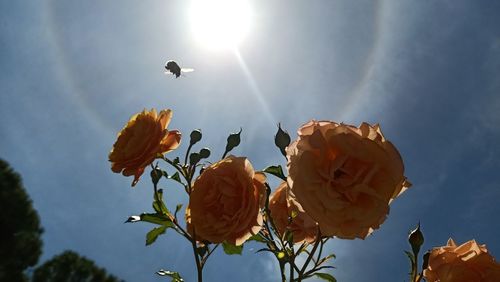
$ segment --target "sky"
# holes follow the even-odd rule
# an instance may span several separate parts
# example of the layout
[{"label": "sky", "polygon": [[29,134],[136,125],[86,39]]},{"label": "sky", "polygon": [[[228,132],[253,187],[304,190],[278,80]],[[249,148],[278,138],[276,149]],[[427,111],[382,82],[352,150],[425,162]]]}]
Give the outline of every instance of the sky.
[{"label": "sky", "polygon": [[[172,157],[184,154],[190,130],[201,127],[204,137],[200,146],[211,147],[214,158],[222,155],[227,135],[243,127],[241,145],[232,153],[249,157],[255,169],[286,163],[272,142],[278,121],[295,137],[296,128],[311,119],[330,120],[358,125],[362,122],[379,123],[386,137],[395,144],[404,159],[405,174],[414,186],[391,204],[390,214],[381,228],[364,240],[334,240],[327,245],[337,256],[332,273],[339,281],[407,281],[408,263],[402,250],[408,249],[406,233],[420,221],[425,237],[424,250],[443,245],[451,236],[459,243],[472,239],[485,244],[493,255],[500,259],[500,173],[500,16],[500,1],[417,1],[385,0],[341,1],[257,0],[249,2],[253,12],[251,28],[236,50],[212,50],[195,39],[190,22],[190,1],[81,0],[0,1],[0,156],[22,175],[24,184],[41,218],[44,246],[40,263],[66,249],[75,250],[126,281],[165,281],[153,273],[161,268],[179,271],[186,281],[194,281],[196,275],[190,245],[171,231],[149,246],[145,246],[145,235],[153,226],[146,224],[123,224],[127,216],[151,211],[152,189],[147,173],[135,188],[130,187],[131,179],[111,172],[108,154],[118,133],[130,116],[146,108],[170,108],[175,112],[170,127],[184,133],[183,145]],[[205,266],[205,281],[278,281],[279,267],[268,254],[254,254],[258,245],[246,244],[243,256],[226,256],[219,249]],[[196,71],[176,79],[163,73],[164,61],[174,59]],[[164,181],[168,206],[187,202],[182,188]]]}]

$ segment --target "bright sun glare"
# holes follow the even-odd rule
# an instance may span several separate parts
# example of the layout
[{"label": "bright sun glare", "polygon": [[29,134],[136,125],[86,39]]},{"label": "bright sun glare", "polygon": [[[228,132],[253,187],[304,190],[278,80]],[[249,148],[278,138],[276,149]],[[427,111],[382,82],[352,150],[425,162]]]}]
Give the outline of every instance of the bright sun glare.
[{"label": "bright sun glare", "polygon": [[249,3],[245,0],[193,0],[191,6],[190,15],[191,25],[194,35],[199,42],[205,46],[214,49],[234,49],[244,38],[250,29],[251,19],[251,9]]}]

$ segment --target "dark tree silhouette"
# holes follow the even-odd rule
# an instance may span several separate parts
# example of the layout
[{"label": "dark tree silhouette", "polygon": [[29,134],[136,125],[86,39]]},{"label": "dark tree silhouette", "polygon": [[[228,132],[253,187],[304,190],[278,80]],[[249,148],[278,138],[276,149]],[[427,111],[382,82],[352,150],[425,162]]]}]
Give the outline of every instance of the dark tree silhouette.
[{"label": "dark tree silhouette", "polygon": [[54,257],[37,268],[34,271],[32,279],[33,282],[107,282],[117,282],[121,281],[115,276],[107,274],[106,270],[95,265],[95,263],[87,258],[83,257],[72,251],[66,251],[61,254]]},{"label": "dark tree silhouette", "polygon": [[23,187],[20,175],[11,168],[8,163],[0,159],[0,281],[27,281],[27,277],[24,274],[25,269],[36,264],[41,254],[42,248],[41,234],[43,233],[38,214],[32,205],[31,200]]}]

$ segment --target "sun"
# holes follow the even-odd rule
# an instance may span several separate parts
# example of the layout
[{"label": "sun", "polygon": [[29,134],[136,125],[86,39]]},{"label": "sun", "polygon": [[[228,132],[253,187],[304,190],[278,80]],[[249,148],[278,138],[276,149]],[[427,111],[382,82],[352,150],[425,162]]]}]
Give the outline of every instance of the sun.
[{"label": "sun", "polygon": [[240,44],[247,34],[250,28],[252,12],[249,3],[245,0],[193,0],[191,4],[190,13],[191,28],[195,37],[202,45],[211,49],[234,49]]}]

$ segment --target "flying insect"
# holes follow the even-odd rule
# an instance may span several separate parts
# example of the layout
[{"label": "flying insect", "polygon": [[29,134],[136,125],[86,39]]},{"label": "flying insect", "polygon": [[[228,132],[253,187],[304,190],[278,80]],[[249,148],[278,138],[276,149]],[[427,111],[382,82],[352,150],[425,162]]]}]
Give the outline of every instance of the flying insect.
[{"label": "flying insect", "polygon": [[185,73],[194,71],[194,69],[190,68],[181,68],[178,64],[178,63],[172,60],[170,60],[165,63],[165,69],[168,70],[164,72],[167,74],[172,73],[177,79],[180,75],[181,77],[181,73]]}]

